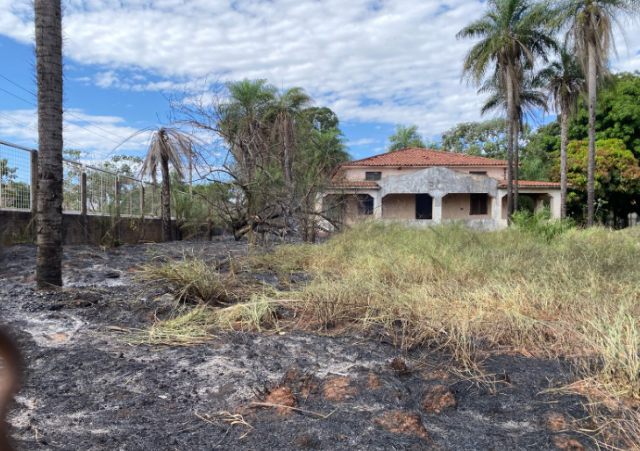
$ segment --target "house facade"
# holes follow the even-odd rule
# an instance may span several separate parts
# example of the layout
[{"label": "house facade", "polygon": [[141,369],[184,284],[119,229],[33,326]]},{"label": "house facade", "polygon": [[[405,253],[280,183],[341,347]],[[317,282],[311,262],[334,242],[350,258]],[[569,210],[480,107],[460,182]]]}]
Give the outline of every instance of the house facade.
[{"label": "house facade", "polygon": [[[507,226],[507,161],[442,151],[417,148],[409,148],[343,164],[335,170],[330,184],[321,197],[324,210],[339,214],[348,222],[365,219],[378,219],[399,220],[419,226],[450,221],[459,221],[474,229],[493,230]],[[521,180],[518,185],[520,197],[536,210],[546,207],[550,208],[553,217],[560,218],[560,183]]]}]

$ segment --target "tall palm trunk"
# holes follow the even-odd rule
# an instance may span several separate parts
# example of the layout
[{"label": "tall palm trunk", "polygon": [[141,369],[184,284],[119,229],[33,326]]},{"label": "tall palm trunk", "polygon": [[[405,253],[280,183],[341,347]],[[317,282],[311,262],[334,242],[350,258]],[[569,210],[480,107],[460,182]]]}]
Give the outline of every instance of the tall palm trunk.
[{"label": "tall palm trunk", "polygon": [[596,97],[597,92],[596,81],[597,72],[596,67],[596,53],[595,42],[589,41],[588,48],[588,76],[589,116],[589,134],[588,161],[587,210],[587,226],[590,227],[594,225],[595,217],[595,144]]},{"label": "tall palm trunk", "polygon": [[162,219],[163,241],[172,241],[172,227],[171,222],[170,199],[171,196],[170,187],[169,160],[163,155],[161,162],[162,182],[161,198],[162,204]]},{"label": "tall palm trunk", "polygon": [[62,132],[63,126],[63,80],[61,6],[61,0],[35,0],[34,9],[36,48],[36,59],[38,94],[38,129],[39,141],[37,185],[37,286],[41,289],[52,286],[62,286],[62,211],[63,189],[63,164],[62,160],[63,140]]},{"label": "tall palm trunk", "polygon": [[563,102],[561,109],[561,142],[560,165],[561,198],[561,217],[564,218],[567,216],[567,158],[568,136],[568,111],[569,109],[565,103]]},{"label": "tall palm trunk", "polygon": [[520,125],[520,120],[515,117],[513,121],[514,125],[514,166],[514,177],[513,200],[514,205],[513,207],[514,211],[518,211],[519,199],[519,189],[518,185],[519,181],[519,145]]},{"label": "tall palm trunk", "polygon": [[507,216],[509,223],[510,223],[514,205],[513,192],[513,141],[514,123],[513,119],[514,115],[513,94],[512,76],[509,70],[507,70],[507,109],[508,131],[507,142],[508,140],[508,158],[507,181]]}]

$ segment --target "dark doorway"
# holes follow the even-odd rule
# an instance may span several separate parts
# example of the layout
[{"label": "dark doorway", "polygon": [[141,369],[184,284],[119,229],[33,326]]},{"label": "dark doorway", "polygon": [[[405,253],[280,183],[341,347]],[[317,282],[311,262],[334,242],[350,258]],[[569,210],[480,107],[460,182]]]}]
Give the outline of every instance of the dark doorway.
[{"label": "dark doorway", "polygon": [[432,220],[432,215],[433,204],[432,197],[428,194],[416,194],[416,219],[427,220]]}]

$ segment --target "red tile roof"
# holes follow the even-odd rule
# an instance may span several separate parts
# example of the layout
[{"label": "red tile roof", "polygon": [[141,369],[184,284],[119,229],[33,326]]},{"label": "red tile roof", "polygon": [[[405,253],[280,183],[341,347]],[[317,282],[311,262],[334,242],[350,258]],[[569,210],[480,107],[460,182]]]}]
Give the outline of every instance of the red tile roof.
[{"label": "red tile roof", "polygon": [[408,148],[401,150],[387,153],[359,160],[344,163],[341,167],[348,166],[417,166],[421,167],[440,166],[508,166],[507,161],[450,152],[419,148]]},{"label": "red tile roof", "polygon": [[353,188],[378,188],[378,184],[374,181],[364,181],[342,180],[334,181],[330,184],[331,187],[348,188],[346,187]]},{"label": "red tile roof", "polygon": [[[518,187],[544,188],[560,188],[561,184],[556,182],[536,181],[530,181],[518,180]],[[502,180],[497,187],[504,188],[508,187],[508,180]]]}]

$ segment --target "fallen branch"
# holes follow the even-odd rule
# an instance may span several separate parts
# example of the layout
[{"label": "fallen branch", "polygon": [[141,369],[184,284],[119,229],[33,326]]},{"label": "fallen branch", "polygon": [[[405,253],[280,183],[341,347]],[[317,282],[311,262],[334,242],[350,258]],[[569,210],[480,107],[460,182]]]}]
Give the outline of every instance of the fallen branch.
[{"label": "fallen branch", "polygon": [[261,407],[282,408],[297,411],[302,413],[306,413],[314,415],[323,419],[327,419],[334,413],[339,409],[336,409],[325,415],[319,413],[298,408],[284,405],[280,404],[269,403],[259,402],[252,402],[251,404],[252,406]]}]

